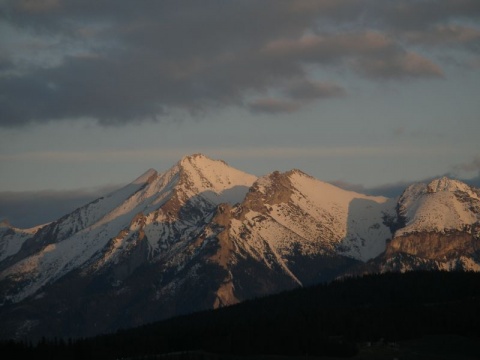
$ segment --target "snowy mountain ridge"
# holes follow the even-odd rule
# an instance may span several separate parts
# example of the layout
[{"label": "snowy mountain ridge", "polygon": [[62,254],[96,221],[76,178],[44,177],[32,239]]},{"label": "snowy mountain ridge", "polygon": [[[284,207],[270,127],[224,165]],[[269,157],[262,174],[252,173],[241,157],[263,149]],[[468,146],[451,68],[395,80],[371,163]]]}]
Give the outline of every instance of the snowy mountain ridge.
[{"label": "snowy mountain ridge", "polygon": [[[320,245],[321,250],[329,249],[358,260],[365,261],[377,255],[385,250],[385,242],[391,236],[390,231],[383,223],[383,217],[388,214],[393,215],[393,204],[387,198],[368,196],[341,189],[327,183],[318,180],[298,170],[293,170],[282,174],[277,172],[259,179],[252,188],[245,201],[246,204],[260,202],[260,206],[256,205],[250,207],[249,216],[253,218],[261,216],[276,223],[283,233],[290,233],[303,239],[303,244],[311,244],[302,249],[308,253],[307,249]],[[266,239],[270,237],[267,230],[262,236]]]},{"label": "snowy mountain ridge", "polygon": [[[9,244],[2,256],[14,256],[16,251],[20,250],[23,241],[33,240],[41,246],[40,250],[25,257],[0,273],[0,281],[8,277],[14,277],[20,281],[29,279],[30,284],[23,287],[22,291],[7,299],[18,301],[34,293],[44,285],[57,279],[76,268],[93,263],[96,270],[117,258],[122,251],[128,249],[127,243],[134,236],[148,234],[150,253],[159,252],[169,244],[169,235],[174,234],[186,234],[197,229],[198,223],[221,202],[238,202],[256,177],[229,167],[222,161],[213,161],[202,155],[192,155],[184,158],[167,172],[160,174],[151,169],[125,187],[91,203],[39,230],[34,238],[30,239],[25,235],[16,240],[6,239],[1,244]],[[189,222],[175,222],[179,211],[188,211],[188,208],[194,208],[196,213]],[[23,234],[20,230],[16,234]]]},{"label": "snowy mountain ridge", "polygon": [[471,187],[464,183],[444,177],[432,181],[428,184],[415,184],[408,187],[399,199],[399,215],[405,220],[405,226],[395,233],[396,237],[405,235],[411,233],[424,231],[429,232],[446,232],[456,230],[460,231],[480,221],[480,191]]},{"label": "snowy mountain ridge", "polygon": [[[45,331],[46,327],[65,326],[70,334],[84,334],[129,326],[196,310],[230,305],[247,299],[333,279],[346,274],[373,271],[406,271],[418,268],[480,270],[480,191],[456,180],[444,178],[409,186],[399,199],[371,196],[345,190],[316,179],[298,170],[276,172],[259,177],[237,170],[220,160],[213,160],[201,154],[194,154],[183,158],[164,173],[150,169],[126,186],[94,201],[49,224],[28,230],[16,229],[4,223],[0,228],[0,323],[11,324],[16,333]],[[81,320],[82,327],[71,329],[66,319],[79,316],[77,311],[86,306],[97,309]],[[42,315],[54,305],[59,308],[58,324]],[[12,314],[28,305],[32,312],[18,318]],[[103,327],[92,329],[88,327],[101,321]]]}]

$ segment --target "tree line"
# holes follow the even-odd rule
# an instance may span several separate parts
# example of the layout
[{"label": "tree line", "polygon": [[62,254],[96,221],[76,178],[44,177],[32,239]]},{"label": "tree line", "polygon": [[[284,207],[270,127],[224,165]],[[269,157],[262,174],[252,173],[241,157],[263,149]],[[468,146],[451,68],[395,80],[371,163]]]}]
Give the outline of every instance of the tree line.
[{"label": "tree line", "polygon": [[414,272],[377,274],[353,277],[244,302],[234,306],[182,316],[136,328],[84,339],[44,339],[34,344],[26,340],[8,340],[0,343],[0,354],[47,359],[67,359],[165,358],[165,354],[181,354],[182,359],[201,359],[212,358],[213,354],[256,355],[335,356],[346,357],[356,355],[358,342],[385,340],[394,341],[421,337],[426,334],[455,334],[480,337],[480,273],[470,272],[416,271]]}]

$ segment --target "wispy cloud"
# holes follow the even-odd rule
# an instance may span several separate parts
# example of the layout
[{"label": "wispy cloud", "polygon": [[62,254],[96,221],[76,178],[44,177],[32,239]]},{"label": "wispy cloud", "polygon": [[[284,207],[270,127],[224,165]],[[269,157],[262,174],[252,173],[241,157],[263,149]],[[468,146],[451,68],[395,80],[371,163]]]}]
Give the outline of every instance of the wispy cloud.
[{"label": "wispy cloud", "polygon": [[475,173],[479,179],[480,177],[480,155],[479,155],[475,157],[471,160],[471,161],[458,164],[452,167],[452,172],[455,176],[456,175],[463,173],[464,173],[470,174]]},{"label": "wispy cloud", "polygon": [[[229,158],[253,159],[258,158],[282,159],[289,158],[308,158],[317,157],[322,158],[361,157],[367,156],[372,157],[382,157],[386,155],[395,156],[411,156],[422,157],[439,156],[443,154],[452,154],[453,150],[440,145],[427,147],[417,146],[387,145],[389,146],[378,145],[374,146],[291,146],[220,147],[212,147],[178,148],[172,147],[167,149],[159,148],[153,148],[122,150],[90,151],[61,151],[57,152],[53,151],[24,152],[4,155],[0,155],[0,162],[29,162],[42,161],[48,163],[73,163],[94,162],[101,163],[135,161],[148,161],[152,163],[168,161],[174,163],[184,156],[200,152],[212,157],[220,159]],[[463,167],[472,166],[464,163]]]},{"label": "wispy cloud", "polygon": [[99,163],[117,161],[122,162],[141,159],[154,161],[160,159],[172,160],[172,161],[180,159],[181,157],[190,153],[195,153],[196,149],[189,150],[185,148],[181,150],[173,149],[168,149],[146,148],[148,149],[107,150],[101,151],[97,150],[87,151],[47,151],[25,152],[0,155],[0,161],[7,162],[38,161],[62,163],[84,163],[82,162]]}]

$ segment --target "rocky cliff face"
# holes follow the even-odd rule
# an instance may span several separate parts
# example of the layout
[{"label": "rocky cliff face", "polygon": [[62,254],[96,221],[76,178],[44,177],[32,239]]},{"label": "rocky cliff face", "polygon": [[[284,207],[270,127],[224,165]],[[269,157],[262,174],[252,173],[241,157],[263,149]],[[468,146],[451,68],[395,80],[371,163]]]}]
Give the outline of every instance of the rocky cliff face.
[{"label": "rocky cliff face", "polygon": [[419,234],[411,234],[392,240],[388,245],[385,255],[388,257],[400,252],[428,259],[445,259],[447,260],[456,259],[463,255],[474,255],[479,249],[479,239],[466,232],[456,232],[442,233],[430,232]]},{"label": "rocky cliff face", "polygon": [[480,259],[478,248],[480,203],[479,190],[449,179],[439,179],[429,184],[417,184],[407,188],[399,200],[365,195],[343,190],[313,178],[298,170],[274,173],[258,178],[230,167],[225,163],[198,154],[184,158],[165,173],[150,170],[122,189],[86,205],[50,224],[30,230],[14,229],[4,223],[0,228],[0,336],[84,336],[137,325],[183,313],[229,305],[251,298],[329,280],[356,271],[405,271],[415,269],[479,269]]}]

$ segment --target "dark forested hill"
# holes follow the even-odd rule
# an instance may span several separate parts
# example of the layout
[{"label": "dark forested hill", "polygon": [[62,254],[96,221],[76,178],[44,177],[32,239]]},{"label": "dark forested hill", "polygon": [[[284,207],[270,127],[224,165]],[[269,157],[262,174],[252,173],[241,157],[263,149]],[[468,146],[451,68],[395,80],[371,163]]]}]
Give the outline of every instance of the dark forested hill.
[{"label": "dark forested hill", "polygon": [[358,350],[357,344],[363,342],[375,342],[382,339],[386,342],[394,342],[404,339],[418,338],[427,334],[457,334],[480,339],[480,274],[472,272],[411,272],[370,275],[359,278],[348,278],[327,284],[304,288],[246,302],[230,307],[183,316],[133,329],[87,339],[42,339],[37,345],[26,342],[3,342],[0,349],[2,354],[43,356],[48,358],[111,359],[122,357],[136,357],[186,351],[203,351],[207,353],[247,355],[259,354],[284,355],[353,356]]}]

